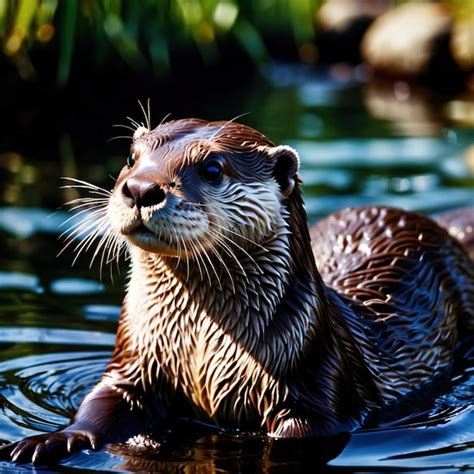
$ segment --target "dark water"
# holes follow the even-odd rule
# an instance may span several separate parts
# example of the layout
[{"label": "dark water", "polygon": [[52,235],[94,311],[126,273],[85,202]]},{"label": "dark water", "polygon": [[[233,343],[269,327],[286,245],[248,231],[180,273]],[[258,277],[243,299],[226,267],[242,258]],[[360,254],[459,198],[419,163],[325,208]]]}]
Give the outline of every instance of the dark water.
[{"label": "dark water", "polygon": [[[0,154],[3,206],[0,210],[0,440],[9,441],[62,427],[100,376],[112,349],[127,263],[112,271],[114,282],[105,268],[101,280],[97,261],[89,269],[90,253],[81,257],[71,269],[73,255],[69,251],[56,258],[62,246],[56,238],[65,229],[60,225],[68,216],[65,210],[55,210],[57,204],[75,197],[55,184],[64,173],[110,187],[114,184],[107,174],[116,173],[126,157],[128,144],[123,149],[103,146],[90,160],[74,160],[75,144],[64,134],[57,137],[59,156],[39,162],[35,155]],[[403,84],[365,84],[357,71],[336,71],[336,77],[278,66],[268,73],[269,84],[258,83],[227,104],[219,98],[209,104],[211,118],[227,118],[242,112],[253,112],[241,120],[258,128],[278,142],[293,145],[301,154],[305,198],[310,221],[346,206],[379,203],[430,213],[473,203],[474,165],[473,98],[465,95],[443,96],[425,90],[411,91]],[[380,413],[367,428],[334,439],[285,442],[256,437],[213,433],[181,426],[163,436],[160,452],[141,452],[120,445],[96,453],[85,452],[75,455],[51,472],[121,471],[204,472],[293,472],[334,471],[361,472],[438,470],[444,472],[474,469],[474,350],[469,342],[459,352],[457,367],[449,381],[441,382],[395,410]],[[0,463],[0,472],[24,471],[31,468]],[[317,467],[326,460],[326,467]]]}]

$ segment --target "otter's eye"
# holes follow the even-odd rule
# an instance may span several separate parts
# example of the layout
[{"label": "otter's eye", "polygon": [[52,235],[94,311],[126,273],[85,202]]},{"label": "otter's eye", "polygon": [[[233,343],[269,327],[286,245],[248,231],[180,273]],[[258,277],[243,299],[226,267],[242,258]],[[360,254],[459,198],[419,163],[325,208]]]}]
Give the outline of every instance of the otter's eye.
[{"label": "otter's eye", "polygon": [[212,183],[216,182],[221,178],[223,173],[222,165],[219,161],[211,160],[205,163],[204,163],[200,171],[201,176],[207,181]]},{"label": "otter's eye", "polygon": [[133,152],[128,156],[127,160],[127,164],[128,168],[132,168],[134,166],[135,162],[135,153]]}]

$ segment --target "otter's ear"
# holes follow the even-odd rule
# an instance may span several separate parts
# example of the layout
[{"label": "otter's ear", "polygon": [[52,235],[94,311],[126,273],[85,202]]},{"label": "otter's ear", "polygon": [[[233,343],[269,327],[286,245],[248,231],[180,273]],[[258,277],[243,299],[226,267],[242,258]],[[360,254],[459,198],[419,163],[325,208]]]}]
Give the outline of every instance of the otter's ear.
[{"label": "otter's ear", "polygon": [[273,167],[273,176],[277,182],[284,197],[288,197],[293,190],[297,179],[300,161],[297,152],[289,146],[285,145],[282,145],[271,148],[268,153],[270,159],[271,159]]}]

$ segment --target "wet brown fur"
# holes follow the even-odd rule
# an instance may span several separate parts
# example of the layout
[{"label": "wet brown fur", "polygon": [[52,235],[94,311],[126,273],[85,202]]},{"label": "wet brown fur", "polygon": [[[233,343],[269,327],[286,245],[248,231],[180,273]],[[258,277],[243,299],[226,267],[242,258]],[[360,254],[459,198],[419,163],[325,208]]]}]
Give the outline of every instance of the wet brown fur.
[{"label": "wet brown fur", "polygon": [[[400,210],[381,207],[344,210],[321,221],[309,233],[299,185],[296,153],[289,148],[275,147],[263,134],[239,124],[190,119],[166,123],[136,138],[133,146],[138,164],[121,172],[111,202],[111,219],[122,234],[131,239],[132,269],[120,319],[114,353],[100,383],[86,398],[69,426],[60,432],[26,439],[11,448],[13,460],[42,462],[62,457],[81,446],[108,441],[123,441],[139,432],[159,429],[168,420],[186,416],[223,427],[267,433],[281,438],[332,434],[357,427],[372,409],[395,401],[450,370],[455,345],[461,335],[474,329],[474,267],[462,245],[431,219]],[[127,207],[130,217],[114,215],[114,209],[125,211],[123,186],[133,178],[149,187],[158,186],[168,195],[164,210],[156,210],[169,223],[158,231],[165,250],[153,253],[153,241],[133,241],[140,219],[155,219],[144,212],[140,218]],[[239,245],[230,245],[235,258],[222,246],[215,253],[213,234],[202,233],[199,251],[207,254],[200,262],[211,268],[200,268],[185,245],[186,233],[200,227],[218,232],[218,213],[208,211],[212,195],[236,219],[231,222],[243,237],[227,232]],[[226,193],[203,184],[196,169],[210,156],[225,157]],[[185,214],[182,246],[169,230]],[[261,211],[272,207],[271,194],[277,197],[272,212]],[[260,203],[253,198],[265,194]]]}]

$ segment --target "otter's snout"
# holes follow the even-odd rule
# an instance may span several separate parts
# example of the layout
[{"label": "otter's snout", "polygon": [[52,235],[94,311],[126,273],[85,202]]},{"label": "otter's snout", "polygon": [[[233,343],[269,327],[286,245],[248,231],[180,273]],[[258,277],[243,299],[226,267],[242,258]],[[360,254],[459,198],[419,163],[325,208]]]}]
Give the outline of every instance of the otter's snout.
[{"label": "otter's snout", "polygon": [[122,187],[122,194],[125,202],[130,208],[137,207],[138,209],[142,207],[153,206],[161,203],[166,199],[166,194],[160,186],[154,182],[132,177],[125,182]]}]

